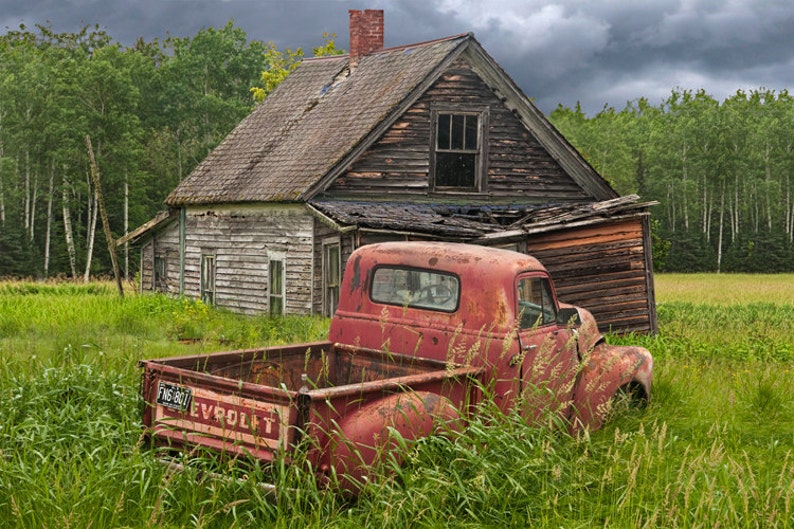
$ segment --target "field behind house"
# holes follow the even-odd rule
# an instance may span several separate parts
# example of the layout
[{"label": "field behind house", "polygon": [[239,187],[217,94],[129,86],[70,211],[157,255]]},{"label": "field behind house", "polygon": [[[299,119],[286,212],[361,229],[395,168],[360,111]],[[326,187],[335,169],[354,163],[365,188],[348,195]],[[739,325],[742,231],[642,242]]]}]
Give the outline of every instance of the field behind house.
[{"label": "field behind house", "polygon": [[[301,466],[251,469],[245,481],[212,479],[193,466],[182,472],[167,471],[141,442],[138,359],[323,338],[328,321],[315,318],[246,318],[212,310],[199,303],[163,297],[131,295],[119,300],[113,286],[0,282],[0,528],[11,527],[223,527],[794,527],[794,407],[789,396],[794,378],[794,276],[661,275],[656,283],[660,331],[659,336],[608,337],[614,343],[639,343],[649,348],[655,357],[653,400],[645,410],[623,409],[604,429],[574,439],[558,431],[530,427],[514,416],[501,416],[486,403],[465,434],[455,439],[434,438],[406,447],[406,463],[395,468],[354,502],[318,489]],[[266,479],[282,486],[274,497],[267,497],[255,482]]]}]

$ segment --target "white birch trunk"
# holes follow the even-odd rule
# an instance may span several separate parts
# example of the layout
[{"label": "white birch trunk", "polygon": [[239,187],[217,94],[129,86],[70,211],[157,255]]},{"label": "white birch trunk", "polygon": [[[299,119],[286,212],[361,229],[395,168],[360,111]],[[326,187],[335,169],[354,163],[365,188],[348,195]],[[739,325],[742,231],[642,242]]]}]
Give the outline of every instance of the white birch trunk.
[{"label": "white birch trunk", "polygon": [[38,189],[37,176],[34,172],[32,179],[32,192],[30,212],[29,233],[29,239],[31,242],[34,241],[35,235],[35,231],[36,203],[38,196]]},{"label": "white birch trunk", "polygon": [[50,170],[48,191],[47,200],[46,226],[44,255],[44,279],[48,278],[50,255],[52,219],[52,210],[54,190],[54,166],[51,165]]},{"label": "white birch trunk", "polygon": [[688,199],[688,170],[686,156],[686,151],[685,149],[683,160],[683,166],[682,170],[683,180],[682,208],[684,227],[685,232],[689,231]]},{"label": "white birch trunk", "polygon": [[[128,174],[125,170],[124,197],[124,234],[126,235],[129,231],[129,191]],[[124,247],[125,263],[124,267],[125,269],[124,274],[125,280],[129,281],[129,243],[125,243]]]},{"label": "white birch trunk", "polygon": [[734,207],[735,223],[732,241],[735,241],[739,234],[740,230],[740,183],[738,171],[735,175],[734,200],[735,198]]},{"label": "white birch trunk", "polygon": [[62,209],[65,239],[70,266],[71,276],[73,279],[77,279],[76,262],[76,251],[72,231],[71,210],[69,206],[69,198],[68,194],[69,184],[64,172],[62,184]]},{"label": "white birch trunk", "polygon": [[720,273],[721,269],[722,248],[723,238],[724,217],[725,189],[724,184],[721,193],[720,210],[720,214],[718,232],[718,239],[717,262],[717,273]]},{"label": "white birch trunk", "polygon": [[24,228],[26,232],[29,230],[30,212],[30,184],[29,161],[29,152],[26,152],[26,165],[24,175],[24,189],[25,193],[24,204]]},{"label": "white birch trunk", "polygon": [[98,217],[96,203],[96,196],[95,192],[89,194],[89,203],[93,203],[93,207],[90,208],[91,213],[90,214],[89,226],[87,236],[86,265],[83,280],[86,283],[90,280],[90,275],[95,237],[97,218]]},{"label": "white birch trunk", "polygon": [[765,179],[766,187],[765,191],[766,213],[767,214],[766,218],[768,230],[772,232],[772,210],[771,187],[771,148],[767,146],[764,153],[765,169]]}]

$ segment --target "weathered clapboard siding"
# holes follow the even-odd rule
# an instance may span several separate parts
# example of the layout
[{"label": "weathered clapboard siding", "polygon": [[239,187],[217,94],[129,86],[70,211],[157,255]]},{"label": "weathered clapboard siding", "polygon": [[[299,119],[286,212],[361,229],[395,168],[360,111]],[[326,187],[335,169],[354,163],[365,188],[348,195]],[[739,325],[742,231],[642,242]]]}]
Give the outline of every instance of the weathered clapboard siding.
[{"label": "weathered clapboard siding", "polygon": [[527,252],[540,259],[550,272],[556,284],[559,297],[562,301],[587,308],[594,314],[602,330],[613,330],[623,332],[650,332],[655,321],[655,309],[652,290],[649,280],[649,264],[644,248],[644,230],[642,217],[545,234],[538,234],[527,239]]},{"label": "weathered clapboard siding", "polygon": [[267,205],[257,207],[235,206],[187,209],[185,232],[184,293],[190,297],[199,299],[201,292],[201,260],[204,255],[215,256],[215,305],[240,312],[253,314],[267,312],[269,308],[269,261],[273,256],[285,258],[285,314],[304,314],[311,311],[312,271],[313,219],[302,205]]},{"label": "weathered clapboard siding", "polygon": [[[141,260],[140,287],[143,292],[159,291],[174,295],[179,295],[179,240],[178,223],[174,221],[155,233],[148,241],[142,249]],[[155,258],[161,258],[165,260],[165,278],[162,278],[159,285],[155,285],[154,278],[154,266]]]},{"label": "weathered clapboard siding", "polygon": [[150,240],[141,247],[140,276],[140,288],[141,292],[152,292],[153,288],[154,248],[153,239],[148,239]]},{"label": "weathered clapboard siding", "polygon": [[[327,190],[325,196],[329,198],[409,198],[415,200],[427,200],[429,192],[431,109],[435,107],[462,110],[487,110],[487,182],[483,193],[465,193],[466,201],[473,204],[524,201],[548,202],[557,200],[582,201],[591,199],[568,175],[522,124],[515,114],[504,105],[464,61],[457,61],[420,99]],[[433,194],[433,201],[460,201],[461,193],[454,195]]]},{"label": "weathered clapboard siding", "polygon": [[322,253],[323,251],[322,242],[324,239],[338,235],[338,232],[328,225],[315,219],[314,226],[314,239],[318,243],[314,245],[313,276],[312,314],[322,314],[323,304],[323,294],[322,287],[323,272],[322,265],[323,257]]}]

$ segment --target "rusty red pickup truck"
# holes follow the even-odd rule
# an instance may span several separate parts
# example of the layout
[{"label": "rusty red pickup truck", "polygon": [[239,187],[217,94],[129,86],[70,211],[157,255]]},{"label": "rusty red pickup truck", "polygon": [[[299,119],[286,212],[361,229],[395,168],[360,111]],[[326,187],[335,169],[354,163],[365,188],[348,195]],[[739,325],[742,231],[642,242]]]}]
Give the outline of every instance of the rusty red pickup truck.
[{"label": "rusty red pickup truck", "polygon": [[574,431],[601,426],[615,397],[624,394],[646,402],[650,397],[653,360],[646,348],[607,345],[590,312],[558,301],[550,275],[537,259],[517,252],[465,244],[433,242],[391,242],[363,246],[352,253],[344,272],[337,311],[331,321],[328,341],[142,361],[143,426],[154,444],[180,450],[202,447],[229,455],[272,461],[278,452],[290,457],[300,444],[320,479],[341,475],[346,487],[355,488],[397,434],[409,440],[453,429],[463,428],[478,401],[488,394],[505,413],[517,409],[529,422],[551,420]]}]

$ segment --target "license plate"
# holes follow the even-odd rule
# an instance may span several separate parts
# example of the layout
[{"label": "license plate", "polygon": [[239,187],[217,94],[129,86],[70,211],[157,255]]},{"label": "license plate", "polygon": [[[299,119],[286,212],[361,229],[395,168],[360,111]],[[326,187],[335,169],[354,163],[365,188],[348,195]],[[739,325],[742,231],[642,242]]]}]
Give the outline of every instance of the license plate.
[{"label": "license plate", "polygon": [[192,389],[188,387],[164,382],[159,382],[156,403],[170,409],[181,411],[188,411],[192,400]]}]

